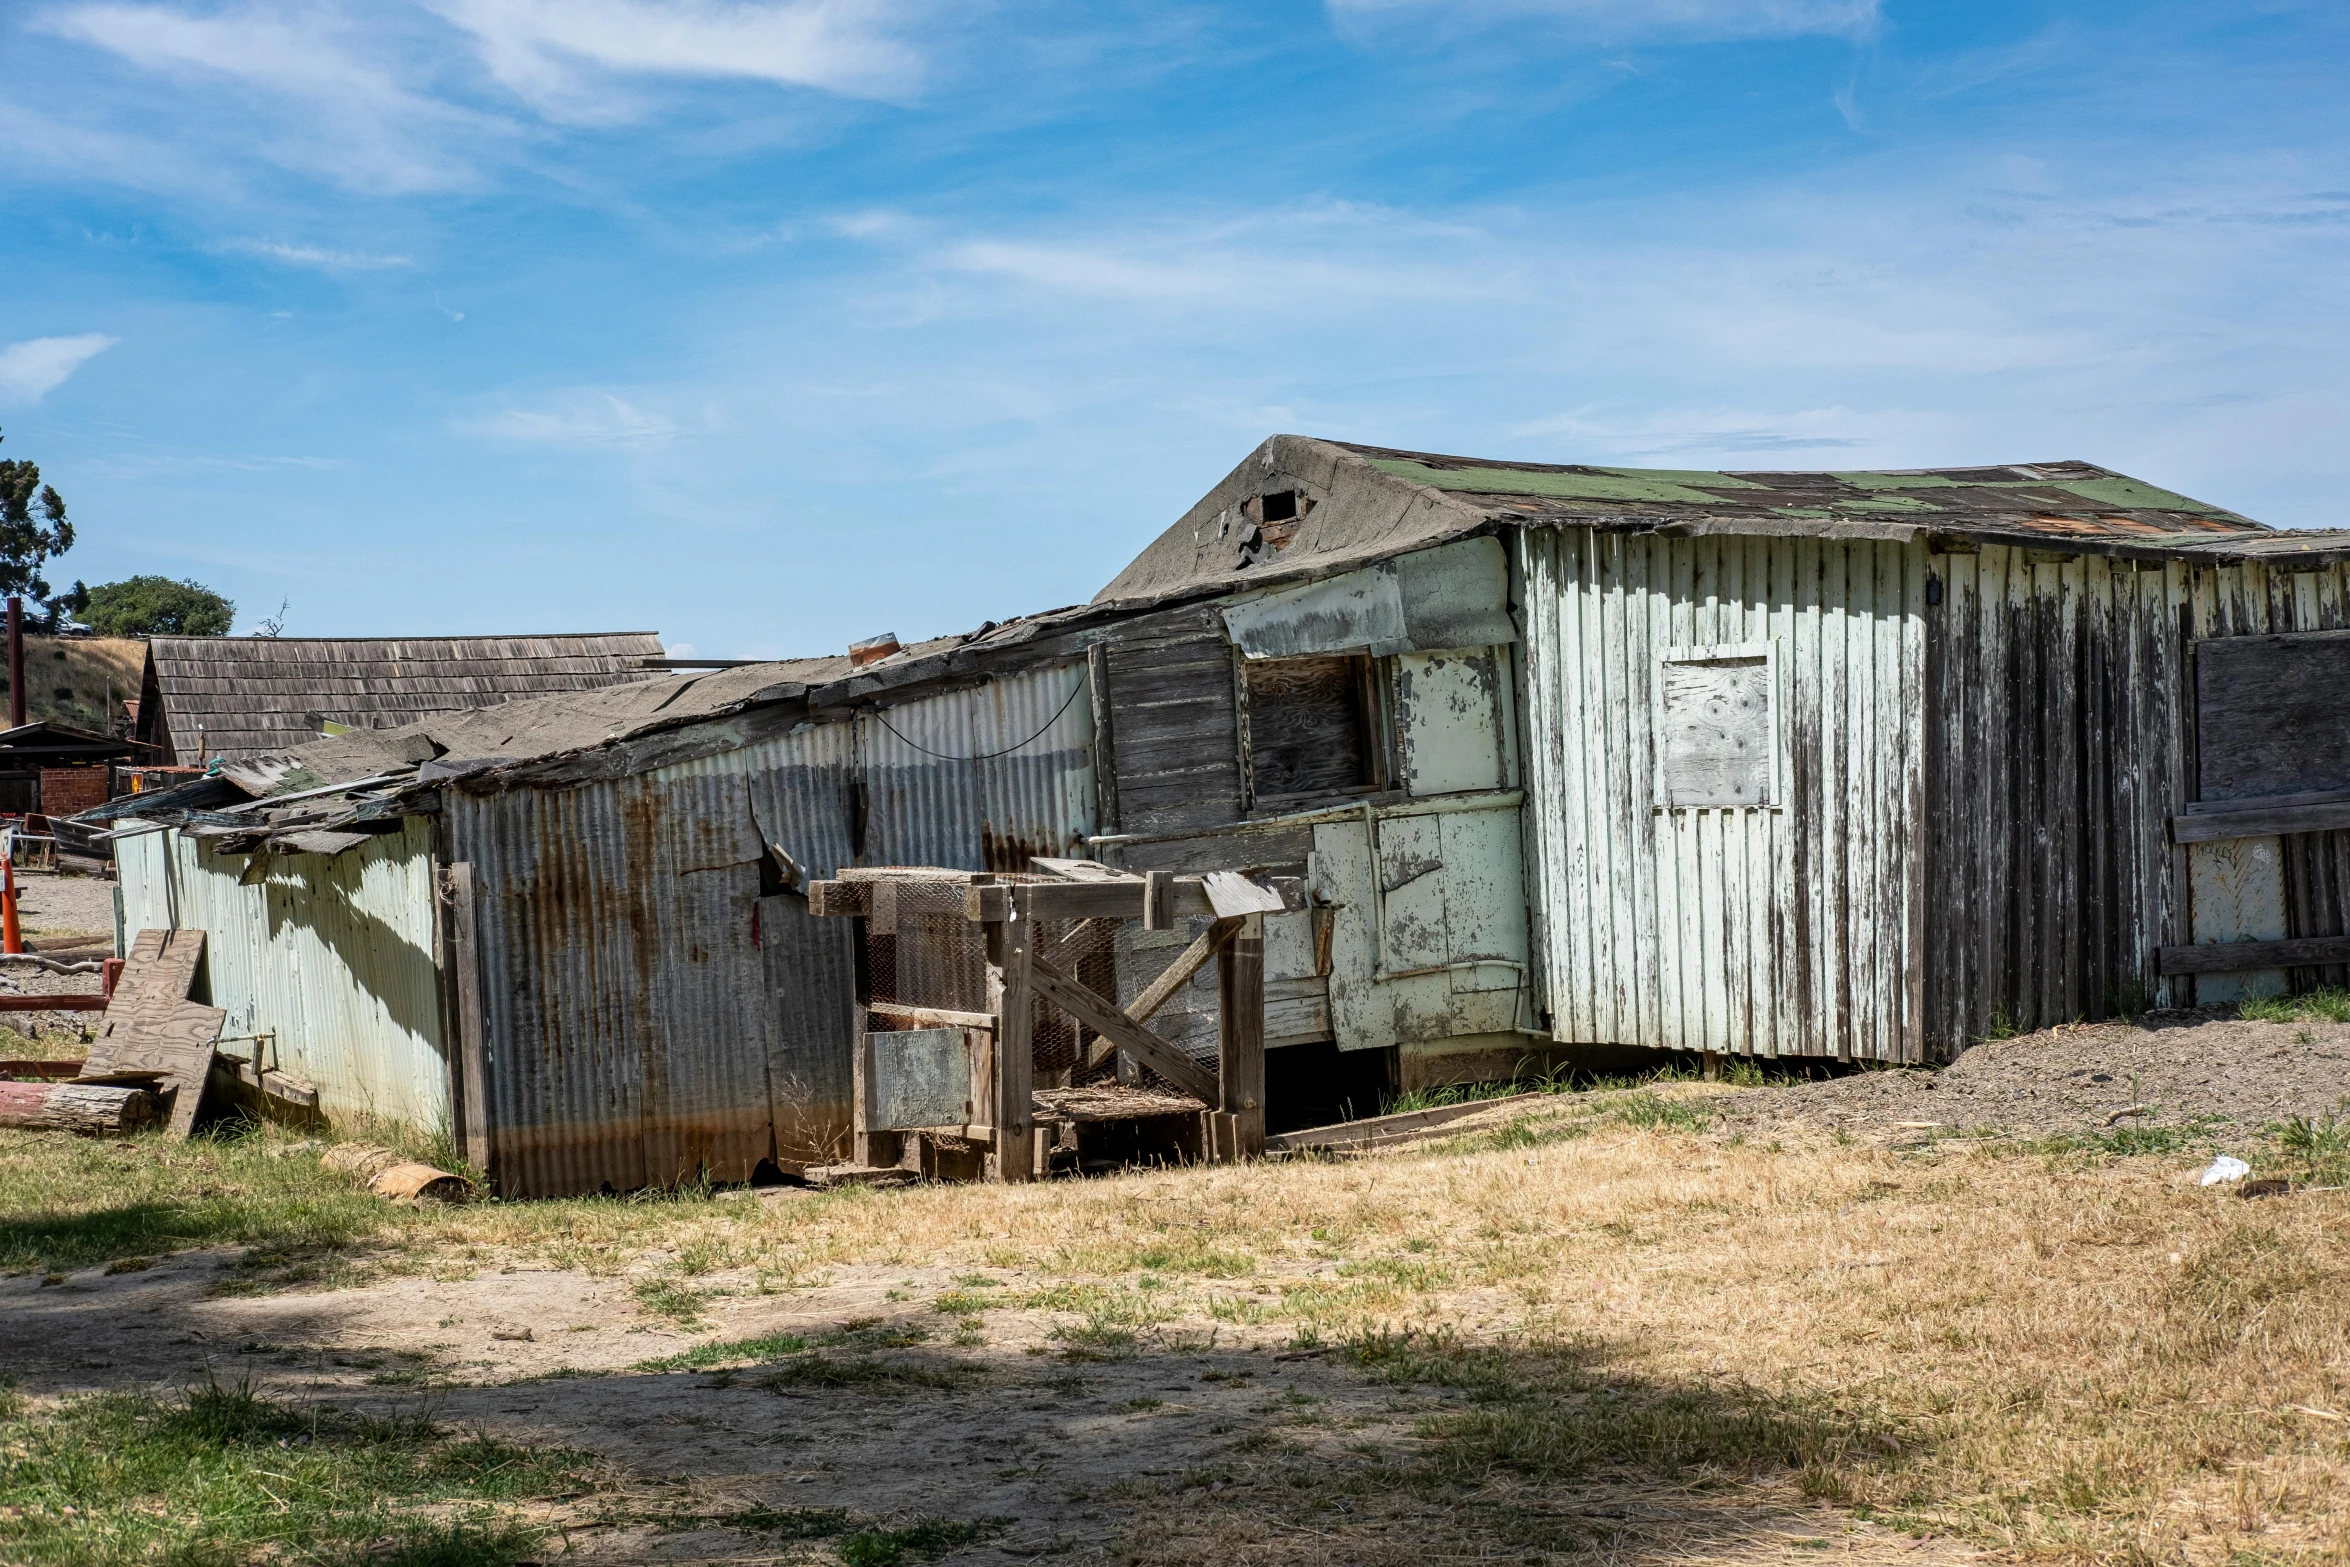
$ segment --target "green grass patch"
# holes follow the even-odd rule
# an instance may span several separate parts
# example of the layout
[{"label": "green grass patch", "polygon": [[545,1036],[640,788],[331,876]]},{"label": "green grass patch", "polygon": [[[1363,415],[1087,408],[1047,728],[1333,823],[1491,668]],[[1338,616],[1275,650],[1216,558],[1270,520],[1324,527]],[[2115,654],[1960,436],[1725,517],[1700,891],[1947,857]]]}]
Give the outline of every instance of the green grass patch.
[{"label": "green grass patch", "polygon": [[376,1238],[433,1222],[431,1215],[385,1203],[356,1184],[322,1169],[313,1152],[273,1158],[269,1137],[238,1133],[173,1142],[157,1131],[119,1139],[65,1138],[41,1132],[0,1132],[0,1272],[69,1272],[131,1258],[155,1258],[200,1247],[240,1246],[254,1249],[248,1279],[317,1267]]},{"label": "green grass patch", "polygon": [[657,1278],[638,1282],[631,1290],[641,1310],[650,1315],[665,1317],[684,1327],[691,1328],[700,1324],[702,1308],[714,1297],[712,1292],[698,1290],[670,1278]]},{"label": "green grass patch", "polygon": [[542,1533],[520,1520],[515,1504],[575,1493],[594,1477],[596,1459],[560,1449],[525,1449],[482,1437],[457,1436],[422,1418],[381,1420],[266,1400],[246,1389],[207,1382],[171,1399],[127,1391],[87,1396],[38,1413],[11,1396],[0,1411],[0,1560],[29,1567],[162,1563],[206,1567],[260,1560],[389,1562],[398,1567],[504,1567],[533,1555]]},{"label": "green grass patch", "polygon": [[2294,1117],[2264,1129],[2274,1147],[2273,1170],[2300,1185],[2350,1185],[2350,1123],[2332,1114],[2317,1118]]},{"label": "green grass patch", "polygon": [[1667,1098],[1649,1091],[1636,1091],[1625,1094],[1602,1107],[1600,1112],[1605,1118],[1621,1124],[1645,1130],[1696,1133],[1708,1130],[1714,1122],[1714,1109],[1709,1105]]},{"label": "green grass patch", "polygon": [[656,1373],[703,1369],[730,1364],[769,1361],[805,1352],[810,1342],[802,1335],[786,1333],[701,1345],[677,1354],[636,1362],[631,1370]]},{"label": "green grass patch", "polygon": [[2251,998],[2238,1003],[2238,1015],[2244,1019],[2279,1023],[2303,1020],[2320,1020],[2332,1022],[2350,1022],[2350,989],[2328,987],[2293,995]]},{"label": "green grass patch", "polygon": [[996,1519],[978,1522],[932,1519],[901,1526],[865,1529],[840,1537],[833,1547],[844,1567],[901,1567],[910,1562],[927,1561],[1000,1532],[1004,1525]]}]

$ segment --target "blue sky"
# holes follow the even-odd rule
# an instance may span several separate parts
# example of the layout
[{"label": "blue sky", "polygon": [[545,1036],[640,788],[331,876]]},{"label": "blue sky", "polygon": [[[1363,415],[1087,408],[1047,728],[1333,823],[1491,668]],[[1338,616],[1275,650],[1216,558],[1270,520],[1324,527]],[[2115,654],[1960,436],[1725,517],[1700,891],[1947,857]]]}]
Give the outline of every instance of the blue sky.
[{"label": "blue sky", "polygon": [[1331,0],[1315,3],[931,5],[919,0],[368,0],[241,4],[12,1],[0,9],[0,454],[41,461],[82,530],[63,577],[194,576],[303,635],[652,628],[708,657],[822,653],[882,629],[912,638],[1083,599],[1270,432],[1494,456],[1680,467],[1839,468],[2090,458],[2284,526],[2350,526],[2350,296],[2350,18],[2340,4],[1916,4],[1893,0]]}]

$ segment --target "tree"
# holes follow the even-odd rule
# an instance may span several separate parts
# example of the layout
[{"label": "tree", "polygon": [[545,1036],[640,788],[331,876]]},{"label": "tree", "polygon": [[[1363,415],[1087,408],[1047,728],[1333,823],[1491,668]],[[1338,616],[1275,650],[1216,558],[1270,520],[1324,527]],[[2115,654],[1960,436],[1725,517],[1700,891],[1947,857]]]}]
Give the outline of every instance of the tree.
[{"label": "tree", "polygon": [[234,603],[193,580],[176,581],[159,575],[142,575],[89,588],[80,615],[96,634],[107,636],[218,636],[228,634],[234,619]]},{"label": "tree", "polygon": [[42,575],[42,567],[52,557],[68,551],[74,540],[74,531],[67,518],[65,503],[54,487],[42,483],[39,467],[30,461],[0,460],[0,597],[24,596],[46,604],[51,600],[51,588]]}]

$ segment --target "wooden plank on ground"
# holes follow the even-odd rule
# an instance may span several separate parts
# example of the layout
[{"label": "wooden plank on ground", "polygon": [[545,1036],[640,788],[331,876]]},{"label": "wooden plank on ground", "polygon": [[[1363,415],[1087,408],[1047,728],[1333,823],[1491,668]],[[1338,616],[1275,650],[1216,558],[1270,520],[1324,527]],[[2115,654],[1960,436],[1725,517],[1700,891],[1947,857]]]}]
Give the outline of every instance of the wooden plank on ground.
[{"label": "wooden plank on ground", "polygon": [[1335,1150],[1378,1146],[1384,1143],[1407,1140],[1429,1130],[1497,1108],[1530,1103],[1547,1095],[1528,1093],[1351,1121],[1269,1136],[1266,1140],[1267,1151]]}]

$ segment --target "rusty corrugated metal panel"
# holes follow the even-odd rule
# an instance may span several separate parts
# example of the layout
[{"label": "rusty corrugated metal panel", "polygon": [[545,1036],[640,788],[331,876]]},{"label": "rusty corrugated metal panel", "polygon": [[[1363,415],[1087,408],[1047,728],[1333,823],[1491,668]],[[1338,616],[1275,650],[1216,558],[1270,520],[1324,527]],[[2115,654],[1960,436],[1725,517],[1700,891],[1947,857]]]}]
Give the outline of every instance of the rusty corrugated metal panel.
[{"label": "rusty corrugated metal panel", "polygon": [[671,1183],[702,1171],[737,1180],[770,1155],[795,1166],[829,1154],[848,1118],[848,927],[809,919],[787,894],[761,898],[764,845],[782,845],[810,876],[828,875],[846,859],[853,806],[847,725],[818,726],[725,755],[567,790],[450,795],[454,852],[475,864],[496,1177],[508,1195],[543,1195]]},{"label": "rusty corrugated metal panel", "polygon": [[[262,1045],[266,1063],[315,1084],[329,1118],[368,1114],[430,1131],[448,1124],[450,1104],[440,996],[430,823],[417,819],[338,856],[272,855],[262,878],[248,885],[242,879],[251,860],[245,855],[216,856],[175,829],[116,840],[116,856],[127,930],[179,926],[207,931],[206,971],[213,1003],[227,1011],[226,1036],[274,1035]],[[230,1049],[250,1052],[253,1042],[240,1039]]]},{"label": "rusty corrugated metal panel", "polygon": [[1091,703],[1086,698],[1086,666],[1077,663],[997,679],[982,686],[925,697],[857,717],[857,737],[868,811],[861,863],[919,865],[975,870],[1022,871],[1033,856],[1083,856],[1085,838],[1095,830]]},{"label": "rusty corrugated metal panel", "polygon": [[[1519,535],[1528,629],[1527,756],[1545,991],[1558,1040],[1774,1054],[1913,1060],[1923,1049],[1919,923],[1924,802],[1925,552],[1920,545],[1810,538],[1653,538],[1564,529]],[[1760,647],[1772,650],[1777,788],[1768,808],[1661,809],[1656,796],[1658,667],[1667,651]]]}]

